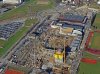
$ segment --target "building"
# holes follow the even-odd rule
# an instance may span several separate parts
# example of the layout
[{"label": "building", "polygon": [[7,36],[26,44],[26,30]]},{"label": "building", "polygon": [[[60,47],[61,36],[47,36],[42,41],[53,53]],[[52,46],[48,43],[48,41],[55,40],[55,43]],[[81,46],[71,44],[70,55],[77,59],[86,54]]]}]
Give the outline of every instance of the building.
[{"label": "building", "polygon": [[86,23],[87,19],[87,18],[88,17],[75,14],[71,14],[73,13],[67,14],[67,13],[63,15],[61,15],[57,18],[62,22],[74,23],[75,25],[75,23],[79,24],[83,24]]},{"label": "building", "polygon": [[100,0],[96,3],[100,5]]},{"label": "building", "polygon": [[3,3],[10,4],[19,4],[23,2],[23,0],[3,0]]}]

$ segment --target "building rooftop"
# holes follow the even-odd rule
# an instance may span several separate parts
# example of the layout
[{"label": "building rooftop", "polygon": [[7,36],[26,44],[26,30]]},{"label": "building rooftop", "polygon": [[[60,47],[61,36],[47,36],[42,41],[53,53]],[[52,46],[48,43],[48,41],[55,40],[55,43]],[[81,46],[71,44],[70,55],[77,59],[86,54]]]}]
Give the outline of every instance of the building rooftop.
[{"label": "building rooftop", "polygon": [[88,17],[76,14],[63,14],[65,15],[60,15],[58,19],[60,19],[62,21],[66,21],[72,23],[79,23],[84,24],[86,22],[87,18]]}]

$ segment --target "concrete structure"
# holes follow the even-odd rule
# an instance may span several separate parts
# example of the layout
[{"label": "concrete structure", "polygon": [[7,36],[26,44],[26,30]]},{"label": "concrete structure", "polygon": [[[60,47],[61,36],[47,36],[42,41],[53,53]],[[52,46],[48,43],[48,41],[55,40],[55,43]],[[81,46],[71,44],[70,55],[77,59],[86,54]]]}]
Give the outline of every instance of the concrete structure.
[{"label": "concrete structure", "polygon": [[60,34],[65,34],[65,35],[69,33],[71,34],[73,30],[73,28],[68,27],[64,28],[60,27]]},{"label": "concrete structure", "polygon": [[18,4],[22,3],[23,0],[3,0],[3,3],[12,4]]}]

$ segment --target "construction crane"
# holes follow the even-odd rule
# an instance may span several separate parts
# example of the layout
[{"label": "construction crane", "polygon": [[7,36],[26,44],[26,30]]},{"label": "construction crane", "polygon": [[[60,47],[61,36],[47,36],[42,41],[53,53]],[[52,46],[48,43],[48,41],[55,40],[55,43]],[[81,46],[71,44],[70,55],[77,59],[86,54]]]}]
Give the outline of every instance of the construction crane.
[{"label": "construction crane", "polygon": [[[63,41],[64,46],[63,49],[64,47],[63,54],[63,60],[64,58],[62,65],[61,63],[59,67],[54,67],[56,66],[53,67],[55,74],[62,74],[60,73],[66,74],[70,74],[69,71],[69,70],[71,66],[67,65],[66,62],[66,47],[65,49],[66,45],[66,38],[64,38]],[[55,45],[56,41],[54,41],[54,45]],[[54,48],[55,48],[56,47],[54,47]],[[56,54],[56,51],[55,52]],[[56,65],[56,62],[55,63]]]}]

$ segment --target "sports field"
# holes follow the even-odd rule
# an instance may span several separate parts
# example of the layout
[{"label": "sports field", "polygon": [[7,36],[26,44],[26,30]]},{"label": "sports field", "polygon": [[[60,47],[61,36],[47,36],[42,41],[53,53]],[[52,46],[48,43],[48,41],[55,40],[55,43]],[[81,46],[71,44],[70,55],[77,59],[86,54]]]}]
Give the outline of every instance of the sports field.
[{"label": "sports field", "polygon": [[25,74],[23,72],[11,69],[6,69],[5,72],[5,74]]},{"label": "sports field", "polygon": [[90,64],[82,62],[81,62],[79,67],[78,74],[99,74],[100,72],[100,59],[99,61],[100,57],[100,56],[89,54],[91,53],[85,52],[84,52],[83,56],[84,58],[88,58],[97,60],[97,64]]},{"label": "sports field", "polygon": [[27,31],[31,28],[32,24],[35,24],[37,21],[37,19],[30,19],[32,20],[28,19],[30,20],[26,20],[25,25],[11,37],[6,41],[4,41],[0,40],[0,46],[1,44],[2,48],[0,48],[0,56],[1,56],[6,53],[8,49],[9,49],[19,40],[25,35]]},{"label": "sports field", "polygon": [[96,29],[100,29],[100,13],[99,13],[95,15],[97,16],[96,17],[94,23],[92,24],[98,28]]},{"label": "sports field", "polygon": [[[97,63],[95,64],[91,64],[83,62],[80,62],[79,71],[78,69],[78,74],[100,74],[100,55],[96,55],[91,53],[87,51],[84,51],[83,54],[83,58],[89,58],[97,61]],[[89,47],[94,49],[98,49],[99,51],[100,47],[100,32],[94,32],[94,34],[91,40],[90,45]],[[100,13],[98,14],[97,14],[94,22],[93,25],[97,27],[98,30],[100,30]]]},{"label": "sports field", "polygon": [[92,48],[100,50],[100,33],[96,32],[94,32],[94,35],[93,35],[91,43],[90,48]]}]

